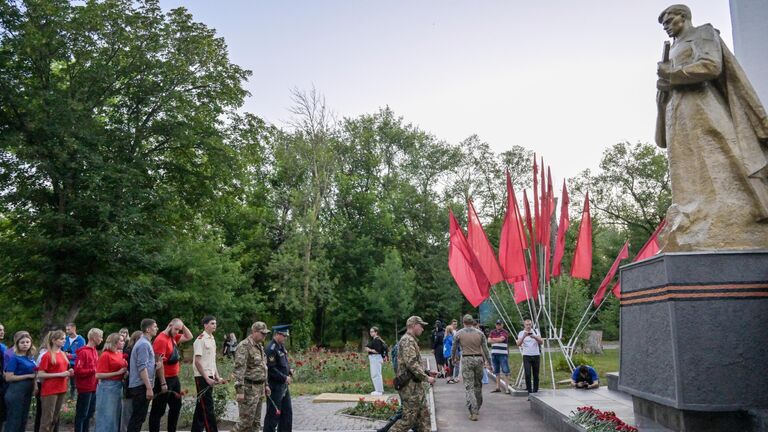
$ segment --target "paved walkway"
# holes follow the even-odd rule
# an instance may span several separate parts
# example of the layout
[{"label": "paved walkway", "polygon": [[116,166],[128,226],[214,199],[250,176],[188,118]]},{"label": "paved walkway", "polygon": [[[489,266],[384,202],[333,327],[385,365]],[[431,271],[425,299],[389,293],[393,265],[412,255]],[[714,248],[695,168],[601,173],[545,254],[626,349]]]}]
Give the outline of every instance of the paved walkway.
[{"label": "paved walkway", "polygon": [[502,393],[490,393],[496,387],[492,378],[489,384],[483,386],[483,402],[477,423],[469,420],[469,414],[465,403],[463,382],[456,384],[446,384],[444,379],[439,379],[434,387],[438,432],[464,432],[473,430],[487,432],[525,432],[529,431],[544,432],[556,432],[534,414],[526,397],[515,397]]}]

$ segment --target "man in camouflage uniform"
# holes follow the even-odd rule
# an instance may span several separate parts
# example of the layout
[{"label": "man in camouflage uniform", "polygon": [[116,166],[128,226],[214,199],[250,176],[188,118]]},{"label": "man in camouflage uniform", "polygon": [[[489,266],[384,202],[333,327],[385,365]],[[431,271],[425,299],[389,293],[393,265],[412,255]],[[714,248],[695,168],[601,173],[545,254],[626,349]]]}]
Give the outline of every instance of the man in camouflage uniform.
[{"label": "man in camouflage uniform", "polygon": [[483,402],[482,389],[483,366],[488,367],[490,363],[490,355],[488,350],[486,337],[482,331],[475,327],[476,322],[470,314],[463,316],[463,328],[455,334],[451,356],[454,362],[458,362],[457,352],[461,348],[461,372],[465,387],[465,393],[466,405],[470,413],[469,419],[477,422],[480,408]]},{"label": "man in camouflage uniform", "polygon": [[267,365],[265,352],[262,342],[270,331],[264,322],[255,322],[251,327],[251,335],[239,343],[235,351],[235,365],[234,370],[236,397],[239,410],[239,420],[232,432],[261,432],[261,420],[262,398],[269,395],[270,391],[266,383],[267,375]]},{"label": "man in camouflage uniform", "polygon": [[434,383],[435,379],[426,373],[423,368],[417,339],[422,333],[427,323],[418,316],[412,316],[406,322],[407,330],[405,335],[400,339],[397,356],[397,375],[410,374],[411,380],[399,391],[403,412],[403,416],[391,427],[390,432],[407,432],[413,427],[417,427],[419,431],[430,431],[430,418],[426,402],[426,396],[422,382]]}]

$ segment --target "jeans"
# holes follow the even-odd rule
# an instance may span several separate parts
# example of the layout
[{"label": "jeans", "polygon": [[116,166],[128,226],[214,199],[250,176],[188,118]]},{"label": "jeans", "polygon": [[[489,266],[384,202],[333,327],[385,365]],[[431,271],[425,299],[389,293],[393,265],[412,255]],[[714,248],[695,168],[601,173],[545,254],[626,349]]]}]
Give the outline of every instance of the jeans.
[{"label": "jeans", "polygon": [[[539,379],[540,355],[530,356],[523,355],[523,362],[525,374],[526,390],[527,388],[528,393],[534,393],[538,392],[539,386]],[[533,380],[533,383],[530,381]]]},{"label": "jeans", "polygon": [[26,380],[12,382],[8,383],[4,398],[7,409],[7,413],[4,431],[9,432],[25,432],[31,404],[34,383],[32,379],[24,379]]},{"label": "jeans", "polygon": [[383,384],[382,371],[383,357],[379,354],[369,354],[370,368],[370,373],[371,377],[374,387],[375,392],[383,393],[384,388]]},{"label": "jeans", "polygon": [[40,424],[40,432],[51,432],[58,423],[59,421],[61,407],[66,399],[66,392],[64,393],[54,394],[41,397],[41,408],[42,412]]},{"label": "jeans", "polygon": [[97,388],[96,397],[96,409],[95,432],[118,432],[120,427],[122,406],[123,383],[122,380],[101,380]]},{"label": "jeans", "polygon": [[167,392],[163,393],[160,392],[159,378],[156,379],[155,394],[155,398],[153,399],[149,417],[149,432],[159,432],[161,420],[168,406],[167,432],[176,432],[176,428],[178,421],[182,405],[181,395],[180,397],[181,387],[180,382],[178,377],[166,377]]},{"label": "jeans", "polygon": [[143,384],[139,386],[129,389],[130,398],[131,398],[132,411],[127,430],[129,432],[140,432],[143,424],[146,419],[150,401],[146,397],[146,388]]},{"label": "jeans", "polygon": [[88,432],[90,421],[94,414],[96,405],[96,391],[92,392],[78,392],[76,406],[75,425],[74,432]]}]

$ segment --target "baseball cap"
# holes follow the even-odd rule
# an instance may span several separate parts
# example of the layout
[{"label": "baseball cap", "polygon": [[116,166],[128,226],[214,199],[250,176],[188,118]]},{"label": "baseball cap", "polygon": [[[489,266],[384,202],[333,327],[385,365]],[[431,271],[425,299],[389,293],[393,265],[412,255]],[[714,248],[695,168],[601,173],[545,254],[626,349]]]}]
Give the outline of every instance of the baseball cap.
[{"label": "baseball cap", "polygon": [[416,325],[414,324],[428,325],[428,323],[418,316],[412,316],[407,319],[406,324],[407,326]]},{"label": "baseball cap", "polygon": [[501,319],[497,319],[496,322],[496,324],[503,324],[503,321]]}]

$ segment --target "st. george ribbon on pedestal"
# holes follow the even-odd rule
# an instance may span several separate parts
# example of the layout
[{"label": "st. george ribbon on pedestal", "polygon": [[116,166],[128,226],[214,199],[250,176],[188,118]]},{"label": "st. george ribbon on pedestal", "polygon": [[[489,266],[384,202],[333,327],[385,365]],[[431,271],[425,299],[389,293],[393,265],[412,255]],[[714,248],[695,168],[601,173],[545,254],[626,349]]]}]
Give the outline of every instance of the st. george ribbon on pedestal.
[{"label": "st. george ribbon on pedestal", "polygon": [[676,431],[757,431],[768,422],[768,373],[764,373],[768,354],[768,129],[768,117],[747,77],[712,25],[693,26],[689,7],[675,4],[662,12],[658,19],[673,41],[666,58],[658,64],[657,99],[659,115],[656,134],[657,144],[668,149],[672,201],[660,239],[661,255],[621,267],[621,359],[619,389],[632,395],[639,427],[647,419]]}]

